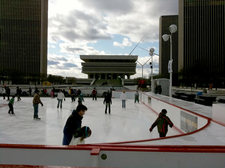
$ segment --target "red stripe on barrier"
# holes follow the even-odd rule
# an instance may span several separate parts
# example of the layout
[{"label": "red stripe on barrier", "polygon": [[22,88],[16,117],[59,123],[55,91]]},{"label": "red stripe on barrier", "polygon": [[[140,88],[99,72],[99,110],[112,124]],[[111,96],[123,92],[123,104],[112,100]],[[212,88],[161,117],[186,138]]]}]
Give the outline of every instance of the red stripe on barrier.
[{"label": "red stripe on barrier", "polygon": [[93,148],[91,152],[91,155],[99,155],[100,151],[100,150],[99,146],[98,148]]},{"label": "red stripe on barrier", "polygon": [[[159,113],[157,113],[154,109],[147,105],[143,102],[142,102],[144,105],[152,111],[153,111],[158,117]],[[175,126],[171,127],[181,134],[182,134],[186,133],[184,132],[174,125]]]},{"label": "red stripe on barrier", "polygon": [[[108,145],[117,144],[122,144],[135,143],[139,143],[148,142],[161,140],[173,138],[176,138],[189,135],[202,131],[204,129],[209,126],[210,122],[210,120],[208,120],[207,124],[201,128],[192,132],[182,134],[170,136],[160,138],[148,139],[143,140],[127,141],[121,142],[107,143],[103,143],[98,145],[110,144]],[[95,145],[97,145],[96,143]]]},{"label": "red stripe on barrier", "polygon": [[[189,145],[185,146],[185,145],[180,146],[176,145],[137,145],[114,145],[110,144],[94,145],[88,144],[90,145],[85,144],[87,145],[79,145],[74,147],[73,150],[93,150],[98,149],[102,151],[122,151],[141,152],[172,152],[199,153],[225,153],[225,146],[206,146],[200,145],[202,146],[196,145],[197,146]],[[23,148],[26,146],[21,147],[18,145],[17,144],[17,148],[26,149],[30,149],[29,145],[27,145],[27,148]],[[54,150],[58,150],[55,148],[51,148],[49,145],[46,149],[46,150],[50,149]],[[36,148],[32,148],[35,149],[40,149],[37,144]],[[7,147],[10,148],[14,148],[15,146],[13,147]],[[66,149],[70,148],[68,147],[69,148],[64,148]]]},{"label": "red stripe on barrier", "polygon": [[[39,166],[35,165],[1,165],[0,163],[0,168],[101,168],[99,167],[77,167],[71,166],[73,167],[69,166],[41,166],[37,165]],[[107,167],[100,167],[103,168],[107,168]],[[109,166],[108,168],[111,168]]]},{"label": "red stripe on barrier", "polygon": [[[153,96],[150,96],[150,97],[154,98],[155,99],[163,102],[173,106],[181,109],[187,111],[191,113],[199,116],[206,119],[210,119],[211,121],[216,123],[220,125],[225,127],[225,124],[218,121],[212,119],[203,115],[197,113],[189,110],[176,105],[168,102],[160,99]],[[149,95],[146,94],[146,93],[142,93],[145,94],[147,96],[149,96]]]}]

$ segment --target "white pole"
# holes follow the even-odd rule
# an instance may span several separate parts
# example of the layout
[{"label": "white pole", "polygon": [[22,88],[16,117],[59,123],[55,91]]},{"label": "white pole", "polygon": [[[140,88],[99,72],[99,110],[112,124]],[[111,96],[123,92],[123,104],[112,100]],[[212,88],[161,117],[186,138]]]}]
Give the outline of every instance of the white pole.
[{"label": "white pole", "polygon": [[153,74],[153,55],[150,57],[152,57],[152,61],[151,62],[152,64],[151,67],[152,65],[151,70],[151,90],[153,94],[154,92],[154,87]]},{"label": "white pole", "polygon": [[[170,99],[172,96],[172,62],[171,63],[170,67],[171,65],[170,70],[170,82],[169,95]],[[171,32],[170,39],[170,61],[172,61],[172,38],[172,34]]]}]

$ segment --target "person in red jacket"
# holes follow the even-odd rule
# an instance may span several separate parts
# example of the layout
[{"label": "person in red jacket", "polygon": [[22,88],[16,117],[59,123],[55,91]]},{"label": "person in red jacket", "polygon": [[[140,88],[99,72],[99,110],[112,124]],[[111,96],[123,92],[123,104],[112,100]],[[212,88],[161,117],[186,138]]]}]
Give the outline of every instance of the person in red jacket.
[{"label": "person in red jacket", "polygon": [[157,126],[159,135],[161,137],[166,137],[166,135],[168,131],[168,124],[172,129],[173,124],[169,118],[169,117],[166,116],[167,111],[166,109],[162,109],[162,110],[158,117],[152,125],[149,130],[151,133],[152,131],[153,130],[155,126]]}]

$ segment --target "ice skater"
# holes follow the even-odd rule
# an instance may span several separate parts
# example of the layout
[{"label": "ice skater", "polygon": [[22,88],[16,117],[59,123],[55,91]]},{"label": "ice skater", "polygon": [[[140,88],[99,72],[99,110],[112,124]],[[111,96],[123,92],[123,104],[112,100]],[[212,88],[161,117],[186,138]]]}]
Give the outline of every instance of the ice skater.
[{"label": "ice skater", "polygon": [[38,117],[38,107],[40,103],[43,107],[43,104],[41,100],[40,99],[39,91],[37,90],[36,89],[33,99],[34,114],[33,118],[36,120],[38,120],[42,119]]},{"label": "ice skater", "polygon": [[84,102],[83,94],[80,92],[80,94],[78,96],[78,105],[82,105],[82,102]]},{"label": "ice skater", "polygon": [[112,104],[112,102],[110,92],[108,91],[105,95],[104,99],[103,104],[105,104],[105,114],[107,114],[107,107],[109,110],[109,115],[111,111],[110,105]]},{"label": "ice skater", "polygon": [[21,96],[22,92],[21,87],[20,89],[17,85],[16,93],[17,97],[17,101],[20,101],[21,100]]},{"label": "ice skater", "polygon": [[137,90],[135,94],[135,99],[134,103],[138,102],[139,104],[139,92]]},{"label": "ice skater", "polygon": [[6,93],[6,88],[4,87],[2,87],[2,93],[3,99],[5,99]]},{"label": "ice skater", "polygon": [[74,134],[71,141],[69,145],[85,144],[84,138],[85,139],[91,136],[92,132],[90,128],[87,126],[85,126],[83,127],[79,129],[78,128],[75,134]]},{"label": "ice skater", "polygon": [[122,101],[122,108],[126,108],[126,95],[125,91],[123,91],[120,96],[120,98]]},{"label": "ice skater", "polygon": [[9,87],[7,86],[6,88],[5,86],[7,99],[9,102],[10,93],[11,91]]},{"label": "ice skater", "polygon": [[75,111],[74,109],[72,113],[67,120],[65,126],[64,125],[63,135],[64,133],[63,139],[63,143],[61,144],[65,145],[69,145],[73,137],[73,135],[76,135],[79,131],[81,127],[82,121],[84,115],[87,110],[87,107],[83,105],[78,105]]},{"label": "ice skater", "polygon": [[92,98],[93,100],[97,100],[97,91],[95,87],[92,92]]},{"label": "ice skater", "polygon": [[32,88],[30,86],[28,92],[30,97],[31,95],[32,97]]},{"label": "ice skater", "polygon": [[64,94],[61,89],[60,89],[57,95],[58,104],[57,107],[58,109],[60,105],[61,110],[62,108],[62,103],[64,98],[65,101],[65,97]]},{"label": "ice skater", "polygon": [[168,124],[172,129],[173,125],[173,124],[169,118],[169,117],[166,116],[167,111],[166,109],[162,109],[162,110],[158,117],[152,125],[149,130],[151,133],[152,131],[153,130],[155,126],[157,126],[159,135],[159,137],[166,137],[166,135],[168,131]]},{"label": "ice skater", "polygon": [[9,108],[8,114],[10,114],[15,115],[14,110],[14,106],[13,108],[15,97],[16,96],[12,96],[12,97],[9,102],[8,104]]}]

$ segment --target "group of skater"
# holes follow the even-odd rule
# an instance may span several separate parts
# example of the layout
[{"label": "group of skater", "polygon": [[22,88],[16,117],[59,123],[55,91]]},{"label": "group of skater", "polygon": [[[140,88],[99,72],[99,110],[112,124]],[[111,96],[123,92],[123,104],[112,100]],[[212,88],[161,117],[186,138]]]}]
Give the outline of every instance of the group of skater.
[{"label": "group of skater", "polygon": [[[88,126],[82,126],[82,120],[84,115],[87,110],[86,106],[82,104],[84,100],[82,92],[80,90],[76,90],[76,92],[70,88],[69,90],[69,94],[71,97],[71,101],[74,102],[78,97],[78,104],[75,110],[73,110],[71,114],[68,118],[64,127],[63,132],[63,145],[75,145],[79,143],[84,143],[84,139],[91,136],[92,132]],[[173,123],[167,115],[167,109],[162,109],[154,123],[153,123],[149,129],[150,133],[157,126],[159,137],[166,137],[168,130],[168,126],[173,127]],[[33,119],[38,120],[42,119],[38,116],[39,103],[42,107],[43,104],[40,98],[40,92],[36,87],[33,96],[33,102],[32,100],[34,112]],[[105,103],[105,114],[111,113],[112,95],[112,90],[108,90],[104,95],[103,105]],[[12,95],[12,99],[8,98],[9,104],[8,102],[9,109],[8,113],[14,115],[15,115],[13,106],[14,104],[15,98],[17,95],[17,100],[20,101],[22,97],[20,97],[22,92],[21,88],[17,87],[16,90],[16,95]],[[57,95],[58,105],[57,103],[57,108],[62,108],[62,103],[64,99],[65,102],[65,95],[62,89],[59,89]],[[123,91],[120,96],[122,104],[122,108],[126,108],[126,104],[127,96],[125,91]],[[95,87],[91,92],[92,100],[97,100],[97,91]],[[137,90],[134,95],[134,103],[139,103],[139,93]],[[7,97],[9,87],[4,87],[3,98]]]}]

